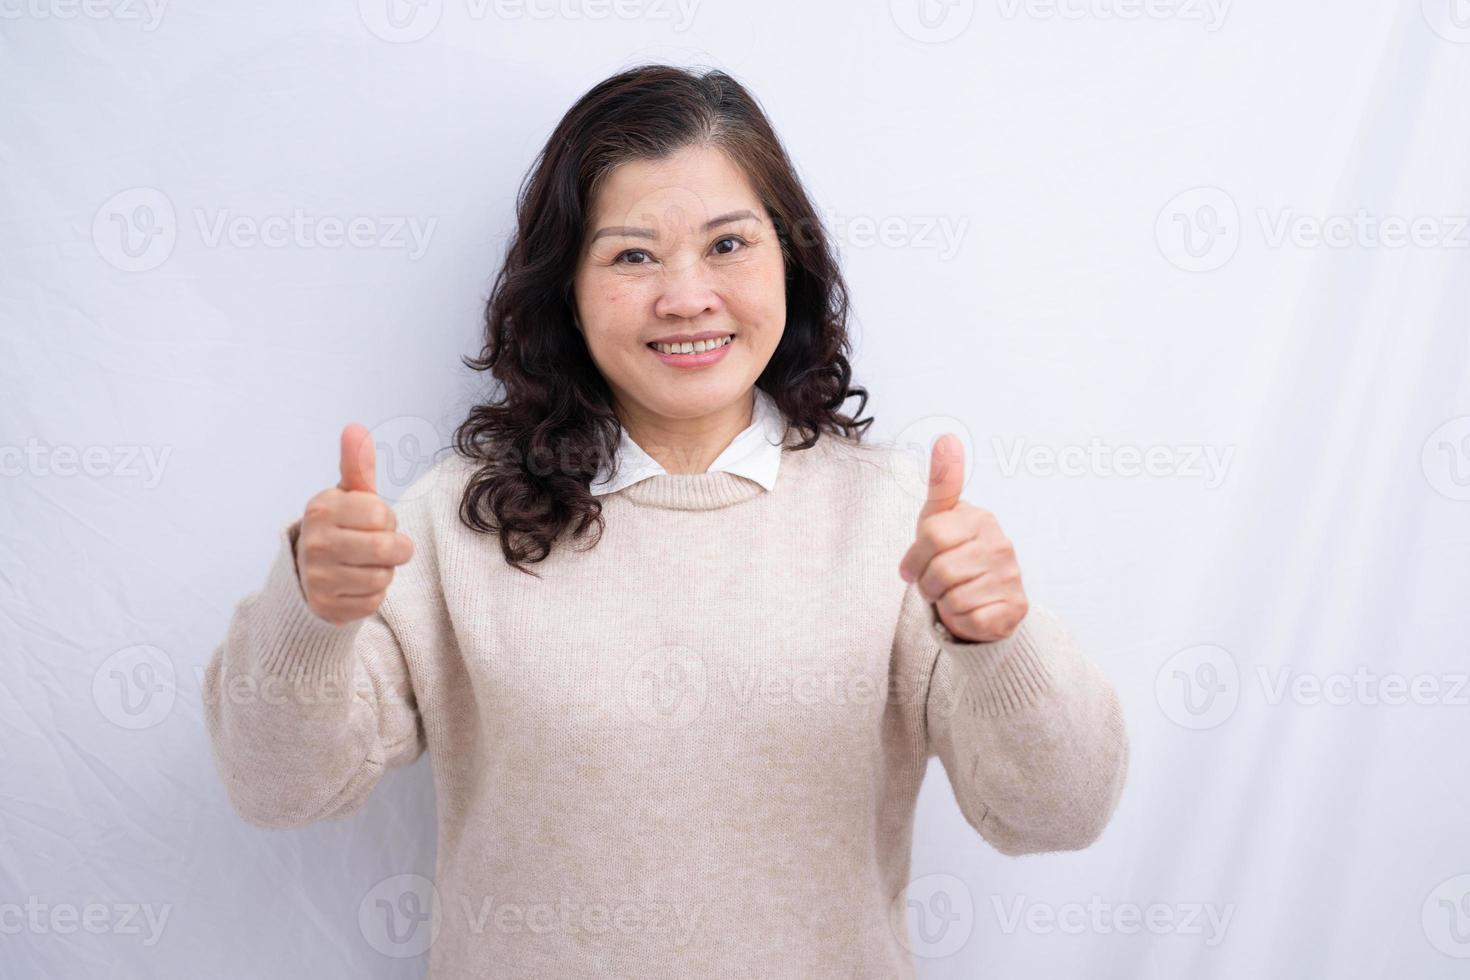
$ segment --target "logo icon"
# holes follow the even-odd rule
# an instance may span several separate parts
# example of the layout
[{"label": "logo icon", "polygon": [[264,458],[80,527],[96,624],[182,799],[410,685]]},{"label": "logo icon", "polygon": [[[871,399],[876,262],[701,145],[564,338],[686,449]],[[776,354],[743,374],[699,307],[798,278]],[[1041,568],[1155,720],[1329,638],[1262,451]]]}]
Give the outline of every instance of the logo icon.
[{"label": "logo icon", "polygon": [[365,26],[374,36],[391,43],[411,43],[423,39],[437,27],[442,15],[443,0],[358,0],[359,15]]},{"label": "logo icon", "polygon": [[1461,874],[1447,879],[1434,888],[1426,898],[1421,910],[1421,924],[1427,939],[1436,949],[1448,956],[1456,958],[1470,958],[1470,874]]},{"label": "logo icon", "polygon": [[907,36],[922,43],[942,43],[954,39],[966,30],[973,18],[975,10],[974,0],[889,0],[890,16],[897,27]]},{"label": "logo icon", "polygon": [[911,954],[924,958],[943,958],[958,952],[970,938],[975,925],[974,897],[963,880],[950,873],[932,873],[915,879],[890,904],[890,920],[896,936]]},{"label": "logo icon", "polygon": [[174,207],[170,199],[159,189],[150,187],[135,187],[119,192],[107,200],[94,215],[92,234],[94,246],[103,259],[116,268],[126,272],[148,271],[162,265],[171,255],[177,240],[177,221]]},{"label": "logo icon", "polygon": [[1432,488],[1449,499],[1459,501],[1470,501],[1470,415],[1458,417],[1445,422],[1431,433],[1422,447],[1421,464],[1426,478]]},{"label": "logo icon", "polygon": [[625,703],[639,720],[653,727],[666,730],[681,728],[689,723],[703,710],[708,694],[708,680],[706,666],[697,652],[685,646],[671,644],[649,651],[636,659],[625,672],[623,690]]},{"label": "logo icon", "polygon": [[358,918],[361,933],[373,949],[387,957],[406,958],[420,955],[429,949],[436,938],[440,927],[439,917],[434,912],[441,906],[436,886],[428,877],[408,872],[390,877],[379,882],[368,891],[359,905]]},{"label": "logo icon", "polygon": [[1470,0],[1421,0],[1421,10],[1428,26],[1440,37],[1453,43],[1470,43]]},{"label": "logo icon", "polygon": [[140,644],[119,650],[107,657],[94,673],[92,688],[93,699],[100,712],[107,720],[124,729],[137,730],[149,728],[164,720],[172,709],[177,694],[175,669],[171,659],[164,651],[152,645]]},{"label": "logo icon", "polygon": [[1156,243],[1162,255],[1177,268],[1192,272],[1213,271],[1225,265],[1234,255],[1239,244],[1241,229],[1238,209],[1233,198],[1224,190],[1214,187],[1198,187],[1183,192],[1169,201],[1160,212],[1156,220],[1155,231]]},{"label": "logo icon", "polygon": [[1197,730],[1209,729],[1222,724],[1232,716],[1239,702],[1241,687],[1238,666],[1232,654],[1224,648],[1213,644],[1201,644],[1178,651],[1167,660],[1156,675],[1156,700],[1166,716],[1181,727]]}]

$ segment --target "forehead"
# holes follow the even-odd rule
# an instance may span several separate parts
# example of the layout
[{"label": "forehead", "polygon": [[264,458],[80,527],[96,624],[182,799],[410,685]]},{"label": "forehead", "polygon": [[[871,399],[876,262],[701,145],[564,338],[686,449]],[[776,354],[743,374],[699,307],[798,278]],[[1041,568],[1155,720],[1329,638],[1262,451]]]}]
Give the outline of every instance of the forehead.
[{"label": "forehead", "polygon": [[593,229],[608,224],[634,225],[649,228],[688,226],[697,227],[712,217],[746,207],[761,215],[754,189],[741,168],[722,151],[708,147],[687,147],[663,159],[637,159],[621,164],[608,174],[594,197],[589,222]]}]

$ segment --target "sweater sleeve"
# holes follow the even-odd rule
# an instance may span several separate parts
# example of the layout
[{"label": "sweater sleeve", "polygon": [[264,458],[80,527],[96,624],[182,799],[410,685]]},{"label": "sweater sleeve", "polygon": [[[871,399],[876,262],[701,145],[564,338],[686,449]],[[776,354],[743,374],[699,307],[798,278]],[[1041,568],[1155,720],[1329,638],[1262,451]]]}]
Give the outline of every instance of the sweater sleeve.
[{"label": "sweater sleeve", "polygon": [[417,577],[410,572],[419,555],[397,569],[382,606],[374,615],[339,627],[316,616],[308,606],[298,578],[294,550],[300,531],[299,518],[278,531],[278,549],[263,589],[244,598],[236,606],[224,640],[213,652],[202,681],[205,717],[217,768],[234,809],[248,822],[262,827],[291,827],[348,816],[365,802],[386,768],[409,765],[425,751],[425,737],[395,610],[409,600]]},{"label": "sweater sleeve", "polygon": [[1099,838],[1118,804],[1128,768],[1129,744],[1120,699],[1101,669],[1081,653],[1060,618],[1035,602],[1009,638],[980,644],[957,639],[943,624],[935,607],[911,583],[905,595],[902,628],[914,642],[924,644],[932,665],[923,710],[927,756],[939,755],[965,820],[999,852],[1009,855],[1083,849]]}]

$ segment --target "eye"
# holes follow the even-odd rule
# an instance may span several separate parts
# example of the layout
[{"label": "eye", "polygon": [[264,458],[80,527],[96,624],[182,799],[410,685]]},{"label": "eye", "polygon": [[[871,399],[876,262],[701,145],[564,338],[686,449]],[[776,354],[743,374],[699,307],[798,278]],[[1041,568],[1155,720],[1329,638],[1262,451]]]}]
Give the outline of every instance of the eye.
[{"label": "eye", "polygon": [[[739,243],[742,249],[749,244],[743,239],[738,236],[730,235],[717,240],[715,244],[717,249],[720,244],[726,242],[730,242]],[[733,250],[727,250],[717,253],[724,255],[729,255],[740,249]]]},{"label": "eye", "polygon": [[[739,236],[735,235],[726,235],[715,242],[716,253],[722,255],[730,255],[748,246],[749,243]],[[614,260],[614,264],[639,265],[649,264],[653,260],[647,251],[640,249],[630,249],[619,253]],[[740,248],[728,248],[720,251],[720,246],[725,243],[737,244]],[[637,261],[631,261],[630,256],[644,256],[643,260]]]}]

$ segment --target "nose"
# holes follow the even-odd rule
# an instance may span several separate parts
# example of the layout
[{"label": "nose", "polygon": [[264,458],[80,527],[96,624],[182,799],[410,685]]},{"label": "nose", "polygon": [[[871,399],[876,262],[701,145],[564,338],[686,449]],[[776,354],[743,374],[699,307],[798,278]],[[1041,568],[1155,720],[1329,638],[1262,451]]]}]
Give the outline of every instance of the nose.
[{"label": "nose", "polygon": [[656,316],[662,319],[695,319],[704,314],[718,310],[721,303],[718,293],[712,288],[707,278],[707,271],[700,261],[671,263],[662,278],[662,289],[655,303],[654,311]]}]

